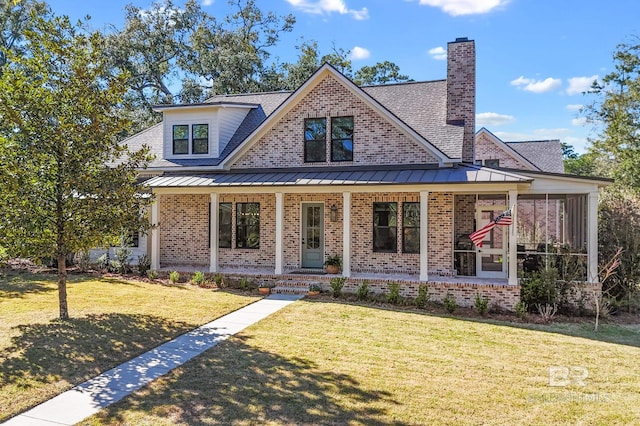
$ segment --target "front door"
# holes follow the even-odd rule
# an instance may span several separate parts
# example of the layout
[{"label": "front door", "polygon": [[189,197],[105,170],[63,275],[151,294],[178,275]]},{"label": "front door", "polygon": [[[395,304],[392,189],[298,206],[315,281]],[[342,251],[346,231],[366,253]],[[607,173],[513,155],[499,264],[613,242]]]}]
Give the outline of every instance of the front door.
[{"label": "front door", "polygon": [[302,255],[302,268],[322,268],[324,264],[324,205],[321,203],[304,203],[302,206],[302,226],[301,233]]},{"label": "front door", "polygon": [[[476,247],[476,276],[484,278],[507,278],[507,250],[508,226],[503,226],[497,225],[485,237],[482,247]],[[476,214],[476,222],[478,229],[489,223],[506,210],[506,206],[485,206],[477,209]]]}]

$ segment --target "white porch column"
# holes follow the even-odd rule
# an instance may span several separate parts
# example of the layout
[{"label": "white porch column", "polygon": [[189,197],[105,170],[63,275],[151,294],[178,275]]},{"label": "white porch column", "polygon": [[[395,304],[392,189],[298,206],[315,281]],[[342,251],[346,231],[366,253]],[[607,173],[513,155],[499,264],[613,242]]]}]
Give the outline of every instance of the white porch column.
[{"label": "white porch column", "polygon": [[588,216],[587,220],[588,226],[587,240],[588,272],[588,282],[595,283],[599,282],[598,271],[598,191],[588,193]]},{"label": "white porch column", "polygon": [[160,270],[160,243],[159,220],[159,195],[156,194],[156,199],[153,203],[151,207],[151,223],[153,227],[151,231],[151,269],[156,270]]},{"label": "white porch column", "polygon": [[279,192],[275,194],[276,200],[275,213],[276,217],[275,234],[275,274],[283,274],[283,263],[284,231],[284,200],[283,193]]},{"label": "white porch column", "polygon": [[517,207],[516,209],[518,193],[517,190],[510,190],[508,196],[508,208],[514,207],[512,211],[512,218],[513,224],[509,226],[508,251],[508,285],[518,285],[517,266]]},{"label": "white porch column", "polygon": [[351,276],[351,267],[350,263],[351,251],[351,196],[351,192],[344,192],[343,195],[343,254],[342,256],[343,260],[342,275],[347,278]]},{"label": "white porch column", "polygon": [[421,191],[420,194],[420,277],[420,281],[428,281],[428,205],[429,191]]},{"label": "white porch column", "polygon": [[209,272],[218,272],[218,260],[219,222],[219,197],[217,193],[211,193],[210,197],[210,265]]}]

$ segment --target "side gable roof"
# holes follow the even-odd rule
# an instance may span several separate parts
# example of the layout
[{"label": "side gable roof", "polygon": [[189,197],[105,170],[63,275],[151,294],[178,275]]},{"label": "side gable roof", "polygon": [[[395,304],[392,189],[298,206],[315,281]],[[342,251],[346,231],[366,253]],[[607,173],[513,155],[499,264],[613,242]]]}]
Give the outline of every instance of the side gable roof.
[{"label": "side gable roof", "polygon": [[562,150],[562,146],[559,140],[542,140],[540,141],[532,141],[506,142],[507,145],[524,157],[528,159],[542,171],[556,173],[565,173]]},{"label": "side gable roof", "polygon": [[[444,152],[405,122],[361,88],[348,79],[329,64],[325,63],[322,67],[317,70],[305,83],[294,92],[269,115],[253,132],[222,161],[222,165],[227,168],[238,159],[274,124],[289,111],[327,75],[331,75],[345,87],[358,97],[370,107],[389,119],[395,125],[402,130],[410,137],[420,143],[438,159],[440,164],[459,160],[459,157],[450,157]],[[462,135],[462,129],[459,134]]]},{"label": "side gable roof", "polygon": [[439,80],[426,82],[416,82],[364,87],[362,89],[389,111],[437,147],[450,158],[461,158],[464,127],[447,124],[446,116],[447,102],[447,80]]},{"label": "side gable roof", "polygon": [[529,166],[529,170],[542,170],[537,166],[528,158],[524,156],[510,146],[485,128],[484,127],[477,131],[475,136],[477,141],[479,136],[484,135],[487,137],[497,146],[504,152],[522,163]]}]

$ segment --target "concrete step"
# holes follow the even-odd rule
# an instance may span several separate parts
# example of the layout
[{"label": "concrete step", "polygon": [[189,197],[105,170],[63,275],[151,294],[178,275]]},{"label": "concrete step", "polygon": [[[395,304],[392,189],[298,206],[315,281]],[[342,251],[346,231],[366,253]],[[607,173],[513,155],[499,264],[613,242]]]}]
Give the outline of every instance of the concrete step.
[{"label": "concrete step", "polygon": [[271,293],[282,294],[307,294],[311,285],[314,284],[320,285],[322,284],[319,282],[303,281],[293,280],[282,280],[277,282],[275,287],[271,289]]}]

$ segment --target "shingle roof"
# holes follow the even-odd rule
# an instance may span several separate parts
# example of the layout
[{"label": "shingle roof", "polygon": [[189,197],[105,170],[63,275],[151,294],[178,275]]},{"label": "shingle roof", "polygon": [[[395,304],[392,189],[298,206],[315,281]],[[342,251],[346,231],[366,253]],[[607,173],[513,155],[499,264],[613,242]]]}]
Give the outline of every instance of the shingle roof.
[{"label": "shingle roof", "polygon": [[504,142],[509,146],[532,163],[542,171],[556,173],[564,173],[564,165],[561,144],[559,140],[541,140],[539,141],[522,141]]},{"label": "shingle roof", "polygon": [[146,184],[152,188],[165,187],[212,187],[223,186],[228,187],[251,186],[306,186],[343,185],[397,185],[430,184],[479,183],[529,182],[533,179],[515,173],[470,165],[461,165],[457,167],[438,168],[430,167],[352,167],[327,170],[323,169],[278,170],[242,171],[223,171],[215,173],[184,175],[170,175],[151,178]]},{"label": "shingle roof", "polygon": [[377,86],[363,87],[363,90],[376,100],[390,112],[416,131],[450,158],[461,158],[462,152],[462,146],[464,127],[446,124],[447,90],[446,80],[425,82],[414,82]]},{"label": "shingle roof", "polygon": [[[446,124],[446,80],[424,82],[416,82],[364,87],[363,91],[381,104],[383,108],[406,124],[450,158],[456,159],[461,157],[463,130],[462,126],[450,125]],[[156,155],[156,160],[148,167],[153,168],[216,166],[241,144],[251,132],[269,116],[279,106],[291,96],[292,92],[269,92],[264,93],[229,95],[216,95],[206,101],[206,103],[224,103],[255,104],[260,106],[249,112],[221,154],[220,158],[194,159],[177,159],[167,160],[162,158],[162,125],[158,124],[123,141],[132,149],[139,149],[144,144],[150,146],[152,153]]]}]

